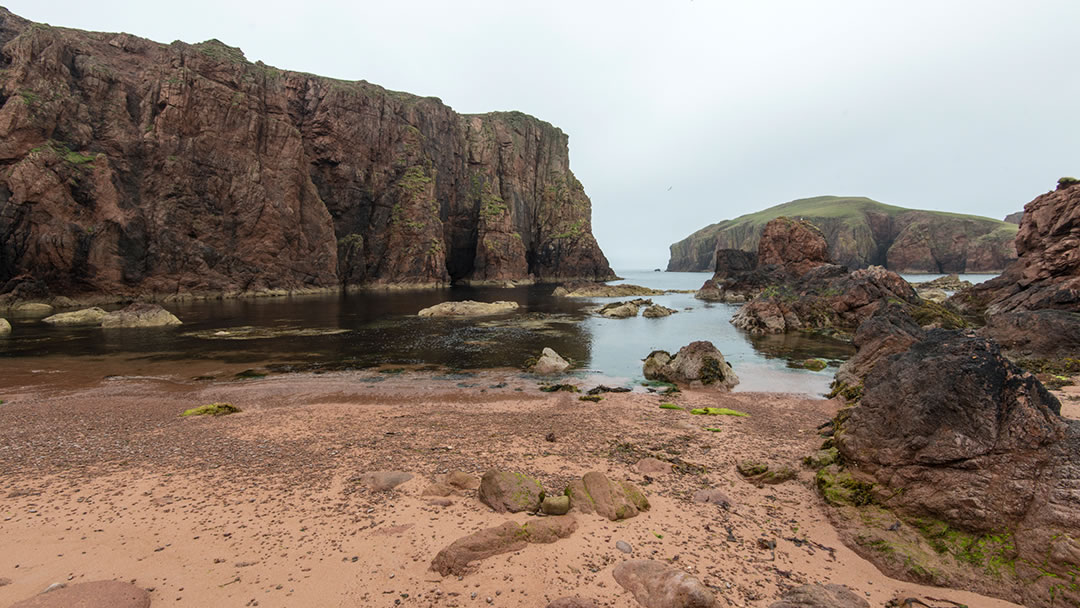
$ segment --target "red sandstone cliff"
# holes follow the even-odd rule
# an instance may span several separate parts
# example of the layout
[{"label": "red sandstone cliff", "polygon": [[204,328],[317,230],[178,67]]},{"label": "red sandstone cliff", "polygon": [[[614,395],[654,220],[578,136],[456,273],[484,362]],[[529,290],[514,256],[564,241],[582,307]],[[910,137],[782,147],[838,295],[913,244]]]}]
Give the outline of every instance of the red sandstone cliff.
[{"label": "red sandstone cliff", "polygon": [[161,44],[124,34],[92,33],[31,23],[0,8],[0,284],[28,272],[57,293],[136,295],[180,293],[250,292],[380,284],[444,284],[454,281],[609,279],[614,275],[591,233],[591,203],[569,168],[567,135],[547,123],[517,112],[461,116],[437,99],[389,91],[368,83],[339,81],[247,62],[240,50],[218,42]]}]

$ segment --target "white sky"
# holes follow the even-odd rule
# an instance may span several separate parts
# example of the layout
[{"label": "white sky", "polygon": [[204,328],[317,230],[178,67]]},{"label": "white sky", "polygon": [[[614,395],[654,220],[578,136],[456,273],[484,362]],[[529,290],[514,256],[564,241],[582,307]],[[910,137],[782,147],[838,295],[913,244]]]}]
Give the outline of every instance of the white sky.
[{"label": "white sky", "polygon": [[1080,174],[1080,80],[1078,76],[1080,3],[1075,0],[803,0],[548,2],[397,0],[390,2],[300,2],[8,0],[8,10],[35,21],[89,30],[124,31],[163,42],[216,38],[276,67],[348,79],[363,79],[397,90],[436,96],[462,113],[518,109],[557,125],[571,136],[571,165],[593,202],[594,232],[616,270],[666,266],[668,245],[705,225],[793,199],[826,194],[867,196],[892,204],[1002,217],[1054,186],[1058,176]]}]

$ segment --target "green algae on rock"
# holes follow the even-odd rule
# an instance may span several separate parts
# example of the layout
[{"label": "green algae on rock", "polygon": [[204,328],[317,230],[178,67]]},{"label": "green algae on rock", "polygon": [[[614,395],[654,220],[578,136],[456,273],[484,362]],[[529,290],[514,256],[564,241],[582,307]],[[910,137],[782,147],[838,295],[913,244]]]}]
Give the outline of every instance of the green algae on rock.
[{"label": "green algae on rock", "polygon": [[228,403],[211,403],[187,410],[182,413],[180,417],[201,416],[219,416],[232,414],[242,412],[238,407]]}]

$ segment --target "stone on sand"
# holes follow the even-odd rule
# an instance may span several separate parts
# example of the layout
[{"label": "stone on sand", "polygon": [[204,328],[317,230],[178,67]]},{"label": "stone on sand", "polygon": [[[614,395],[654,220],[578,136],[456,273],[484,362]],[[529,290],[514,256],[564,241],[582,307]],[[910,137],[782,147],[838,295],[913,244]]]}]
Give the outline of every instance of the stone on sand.
[{"label": "stone on sand", "polygon": [[546,496],[541,505],[541,510],[544,514],[551,515],[564,515],[570,510],[570,500],[568,496],[563,495],[561,496]]},{"label": "stone on sand", "polygon": [[551,348],[545,347],[542,352],[542,355],[530,369],[532,373],[544,375],[553,374],[559,374],[565,372],[571,365],[555,351]]},{"label": "stone on sand", "polygon": [[670,566],[663,562],[652,560],[627,560],[614,567],[613,575],[616,581],[624,588],[632,593],[637,602],[646,608],[712,608],[715,600],[713,593],[696,578],[684,571]]},{"label": "stone on sand", "polygon": [[518,551],[533,543],[547,544],[569,536],[577,527],[577,521],[571,516],[560,516],[538,519],[522,525],[509,520],[498,526],[484,529],[459,539],[438,553],[431,564],[431,569],[445,576],[453,574],[461,576],[467,573],[472,562],[503,553]]},{"label": "stone on sand", "polygon": [[597,472],[588,472],[581,479],[572,481],[567,488],[565,494],[570,497],[572,509],[585,513],[596,513],[613,521],[628,519],[636,516],[639,512],[649,510],[650,504],[639,488],[627,482],[615,482],[608,479],[604,474]]},{"label": "stone on sand", "polygon": [[527,511],[532,512],[539,510],[544,492],[542,485],[535,479],[520,473],[490,470],[482,476],[479,488],[479,499],[498,513]]},{"label": "stone on sand", "polygon": [[635,466],[635,470],[641,474],[651,476],[667,474],[672,472],[672,466],[671,464],[652,457],[647,457],[638,461]]},{"label": "stone on sand", "polygon": [[731,502],[728,496],[720,490],[715,488],[703,488],[695,492],[692,498],[694,502],[714,504],[726,508],[731,507]]},{"label": "stone on sand", "polygon": [[789,590],[782,595],[780,601],[771,604],[769,608],[869,608],[870,604],[845,586],[834,584],[823,585],[819,584],[809,584]]},{"label": "stone on sand", "polygon": [[146,590],[131,584],[118,581],[95,581],[93,582],[81,583],[62,588],[13,604],[10,608],[148,608],[152,601]]},{"label": "stone on sand", "polygon": [[480,480],[474,476],[461,471],[454,471],[436,480],[444,484],[449,485],[461,490],[474,490],[480,487]]},{"label": "stone on sand", "polygon": [[374,471],[363,474],[359,476],[359,481],[365,485],[371,490],[376,491],[388,491],[409,480],[414,476],[410,473],[401,471]]},{"label": "stone on sand", "polygon": [[567,596],[555,600],[547,604],[546,608],[599,608],[599,605],[594,600],[577,596]]}]

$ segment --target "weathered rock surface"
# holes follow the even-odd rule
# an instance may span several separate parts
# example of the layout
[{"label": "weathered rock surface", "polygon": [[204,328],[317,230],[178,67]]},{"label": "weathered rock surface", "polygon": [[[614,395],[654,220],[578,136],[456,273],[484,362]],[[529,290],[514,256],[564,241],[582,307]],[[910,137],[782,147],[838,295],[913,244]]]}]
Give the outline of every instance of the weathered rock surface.
[{"label": "weathered rock surface", "polygon": [[[887,507],[906,517],[940,523],[982,542],[1006,543],[1008,551],[1002,558],[1015,565],[1015,574],[986,580],[983,591],[1016,599],[1029,606],[1049,606],[1080,602],[1080,589],[1059,583],[1080,567],[1080,542],[1075,533],[1080,527],[1080,423],[1060,417],[1060,405],[1035,378],[1008,361],[994,342],[962,331],[932,330],[902,353],[880,361],[866,377],[861,401],[839,417],[835,440],[844,461],[856,464],[859,473],[875,481],[874,496],[887,497]],[[993,557],[988,546],[986,555],[978,554],[980,561]],[[982,570],[968,576],[987,576]]]},{"label": "weathered rock surface", "polygon": [[671,464],[652,457],[648,457],[640,460],[635,464],[634,469],[639,473],[651,476],[662,475],[671,473],[673,469]]},{"label": "weathered rock surface", "polygon": [[726,509],[732,505],[730,498],[721,490],[714,488],[705,488],[696,490],[691,499],[695,502],[714,504]]},{"label": "weathered rock surface", "polygon": [[160,306],[146,303],[134,303],[121,310],[110,312],[102,317],[101,324],[102,328],[149,328],[181,325],[182,323],[177,317]]},{"label": "weathered rock surface", "polygon": [[797,474],[794,468],[789,465],[751,460],[741,460],[736,465],[736,470],[742,477],[758,486],[779,484],[794,478]]},{"label": "weathered rock surface", "polygon": [[362,474],[358,477],[358,481],[368,487],[370,490],[379,492],[388,491],[412,479],[413,475],[410,473],[402,471],[374,471]]},{"label": "weathered rock surface", "polygon": [[1013,242],[1016,226],[995,219],[902,208],[883,204],[866,198],[825,196],[798,200],[708,226],[672,245],[667,271],[710,271],[721,266],[721,250],[757,251],[765,223],[780,216],[795,217],[808,221],[821,230],[828,244],[830,259],[854,269],[877,265],[899,272],[997,272],[1017,257]]},{"label": "weathered rock surface", "polygon": [[684,571],[670,566],[663,562],[652,560],[629,560],[620,563],[613,569],[613,576],[620,585],[632,594],[639,604],[647,608],[712,608],[715,600],[713,593],[696,578]]},{"label": "weathered rock surface", "polygon": [[541,357],[529,368],[532,373],[544,375],[556,374],[560,374],[569,369],[570,364],[551,348],[545,347],[542,352]]},{"label": "weathered rock surface", "polygon": [[527,511],[534,512],[539,510],[544,494],[543,488],[539,481],[524,474],[493,470],[489,470],[481,478],[478,495],[480,500],[498,513]]},{"label": "weathered rock surface", "polygon": [[[1075,340],[1080,331],[1080,324],[1076,315],[1044,313],[1032,314],[1036,311],[1064,311],[1080,314],[1080,188],[1080,184],[1063,179],[1056,190],[1038,197],[1026,205],[1016,244],[1019,258],[998,277],[955,294],[950,300],[964,311],[983,314],[988,323],[983,333],[996,339],[1011,351],[1015,350],[1029,356],[1056,357],[1080,351],[1080,341]],[[1030,326],[1031,337],[1027,340],[1023,335],[1023,326]],[[1011,315],[995,320],[998,315]]]},{"label": "weathered rock surface", "polygon": [[577,596],[566,596],[568,597],[559,598],[547,604],[546,608],[599,608],[599,605],[594,600]]},{"label": "weathered rock surface", "polygon": [[0,318],[0,336],[7,335],[11,333],[11,325],[6,319]]},{"label": "weathered rock surface", "polygon": [[710,341],[695,341],[679,350],[674,357],[665,351],[655,351],[649,354],[643,365],[643,374],[648,379],[686,385],[699,382],[703,385],[729,389],[740,383],[738,377],[719,351]]},{"label": "weathered rock surface", "polygon": [[474,490],[479,489],[480,481],[477,477],[461,471],[454,471],[438,478],[437,481],[456,488],[460,490]]},{"label": "weathered rock surface", "polygon": [[13,604],[10,608],[148,608],[151,604],[151,598],[146,590],[129,583],[117,581],[95,581],[67,586]]},{"label": "weathered rock surface", "polygon": [[577,528],[577,521],[572,516],[559,516],[534,520],[522,525],[508,521],[499,526],[485,529],[459,539],[438,553],[431,564],[431,569],[444,576],[451,575],[463,575],[468,573],[473,562],[496,555],[520,550],[533,543],[548,544],[571,535]]},{"label": "weathered rock surface", "polygon": [[958,274],[951,274],[929,281],[914,283],[913,284],[918,290],[927,289],[938,289],[950,291],[956,291],[967,288],[972,287],[973,283],[969,281],[960,279]]},{"label": "weathered rock surface", "polygon": [[51,325],[64,327],[69,326],[100,326],[107,312],[100,308],[95,307],[76,311],[55,314],[44,319],[43,322]]},{"label": "weathered rock surface", "polygon": [[851,387],[860,386],[867,375],[879,362],[892,355],[905,351],[913,344],[925,337],[925,332],[901,304],[892,303],[880,308],[870,317],[859,325],[853,340],[857,350],[856,354],[841,365],[836,374],[834,387]]},{"label": "weathered rock surface", "polygon": [[468,300],[443,302],[433,306],[422,309],[416,314],[421,317],[461,317],[484,316],[503,314],[517,310],[519,306],[518,302],[508,301],[482,302]]},{"label": "weathered rock surface", "polygon": [[669,316],[678,312],[675,310],[658,304],[654,304],[646,307],[642,314],[643,317],[648,318],[660,318]]},{"label": "weathered rock surface", "polygon": [[617,521],[634,517],[639,513],[650,508],[649,502],[639,488],[628,482],[616,482],[609,479],[603,474],[598,472],[588,472],[581,479],[572,481],[566,489],[565,494],[570,497],[571,509],[588,514],[595,513],[612,521]]},{"label": "weathered rock surface", "polygon": [[655,306],[651,299],[638,299],[627,301],[621,301],[609,303],[601,307],[597,310],[598,314],[607,318],[623,319],[636,317],[639,313],[642,307],[650,307]]},{"label": "weathered rock surface", "polygon": [[1019,258],[999,276],[962,292],[955,297],[959,304],[975,311],[984,311],[988,317],[1002,313],[1050,309],[1080,311],[1080,206],[1080,185],[1068,182],[1056,190],[1040,196],[1026,205],[1023,220],[1016,238],[1016,246]]},{"label": "weathered rock surface", "polygon": [[771,604],[769,608],[870,608],[870,604],[847,587],[834,584],[823,585],[819,584],[809,584],[789,590],[782,595],[780,601]]},{"label": "weathered rock surface", "polygon": [[0,14],[0,42],[5,70],[0,77],[0,159],[7,168],[0,182],[0,282],[33,271],[57,294],[182,295],[281,292],[333,289],[351,285],[434,285],[457,281],[614,279],[613,273],[591,233],[590,201],[569,167],[567,135],[551,125],[515,111],[462,116],[438,100],[389,91],[363,81],[349,82],[282,70],[247,60],[239,49],[217,42],[160,44],[125,34],[87,32],[34,24],[5,11]]},{"label": "weathered rock surface", "polygon": [[852,331],[876,310],[890,302],[898,302],[910,306],[918,306],[922,302],[911,285],[895,273],[876,266],[851,272],[840,266],[827,265],[817,267],[793,282],[774,285],[743,306],[730,321],[737,327],[753,333],[777,333],[794,330],[831,328],[839,330]]},{"label": "weathered rock surface", "polygon": [[937,303],[943,303],[948,299],[948,295],[943,289],[935,288],[918,288],[917,293],[922,299]]},{"label": "weathered rock surface", "polygon": [[50,304],[35,302],[24,302],[13,305],[10,309],[14,316],[27,317],[46,317],[53,313],[54,307]]},{"label": "weathered rock surface", "polygon": [[564,515],[569,512],[571,506],[569,496],[561,495],[563,496],[546,496],[541,504],[541,512],[548,515]]},{"label": "weathered rock surface", "polygon": [[782,267],[784,271],[793,276],[801,276],[813,268],[830,263],[827,241],[819,229],[810,222],[783,217],[779,217],[766,224],[759,242],[756,262],[760,265],[776,265]]},{"label": "weathered rock surface", "polygon": [[564,297],[579,297],[583,298],[594,297],[626,297],[660,295],[664,294],[664,291],[631,284],[625,284],[609,285],[604,283],[583,281],[576,281],[561,285],[554,290],[553,295]]},{"label": "weathered rock surface", "polygon": [[1024,211],[1019,211],[1007,215],[1003,220],[1004,222],[1019,225],[1021,224],[1024,215]]}]

